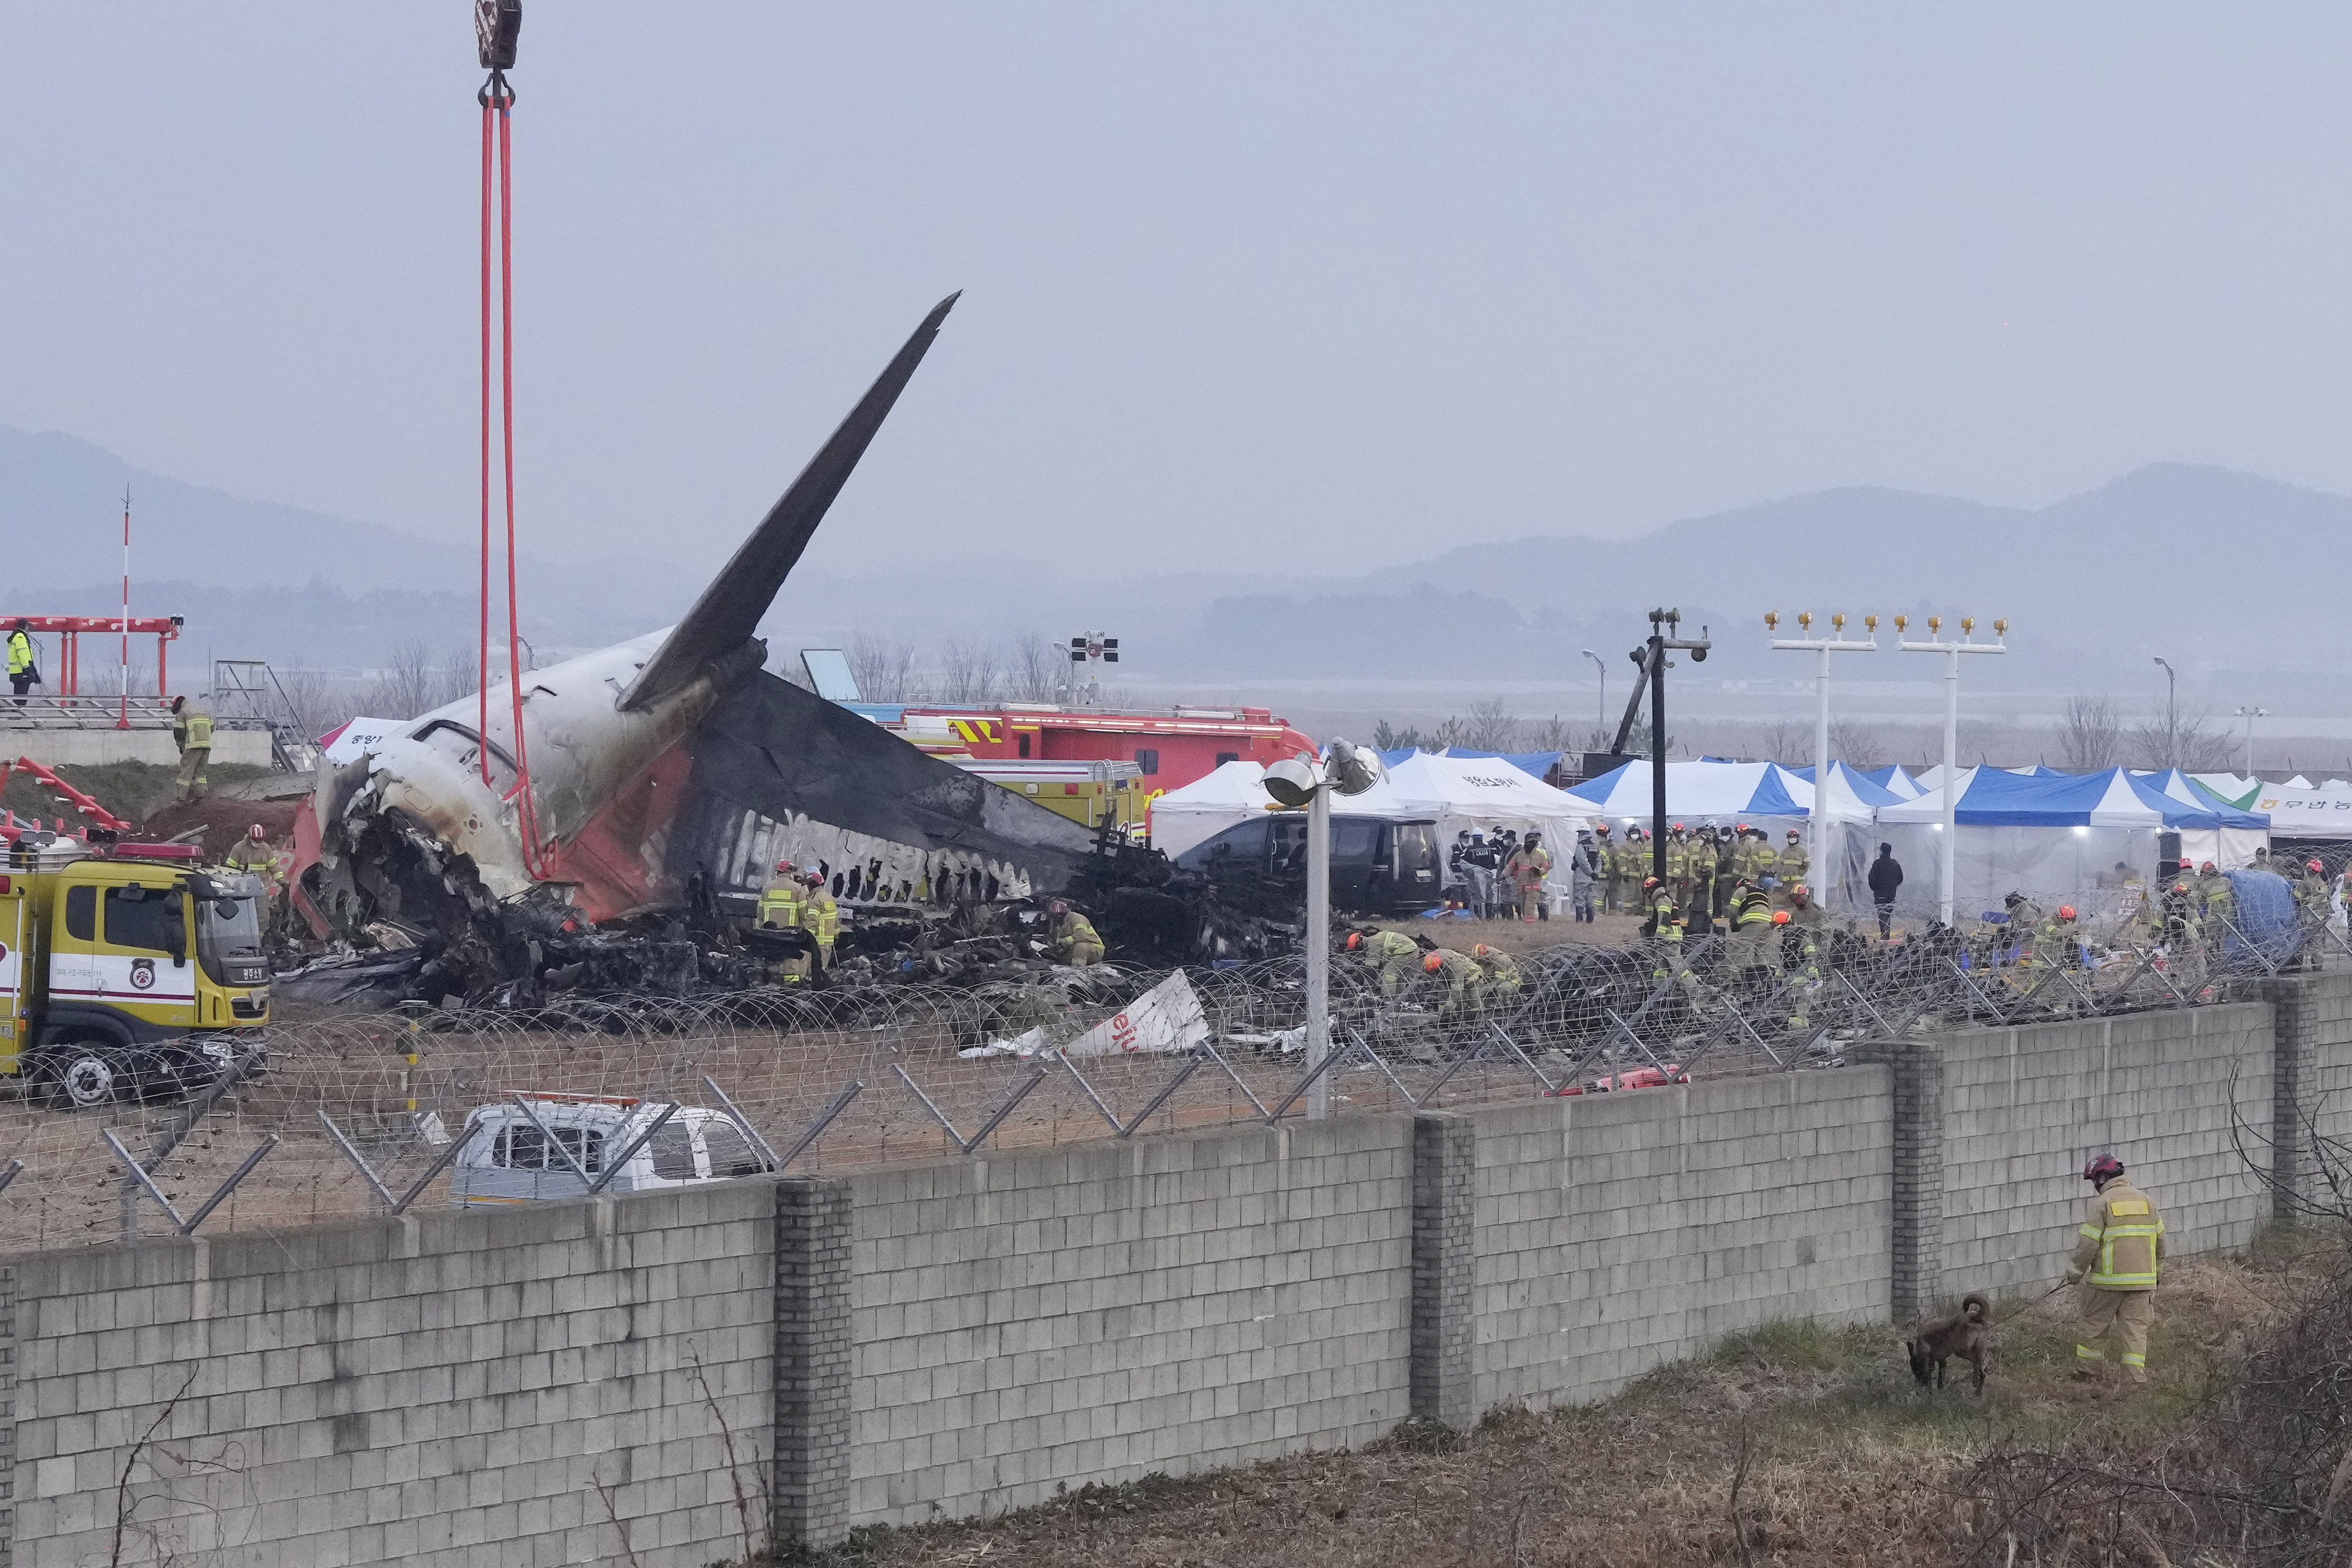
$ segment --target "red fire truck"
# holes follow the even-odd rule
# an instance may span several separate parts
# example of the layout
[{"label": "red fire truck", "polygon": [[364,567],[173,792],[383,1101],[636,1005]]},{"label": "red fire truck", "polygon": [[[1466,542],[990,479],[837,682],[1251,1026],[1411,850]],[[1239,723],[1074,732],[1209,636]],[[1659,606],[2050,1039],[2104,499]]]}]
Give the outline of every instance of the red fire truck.
[{"label": "red fire truck", "polygon": [[1316,750],[1315,742],[1265,708],[1179,706],[1166,710],[1126,710],[1041,704],[1007,703],[985,706],[910,705],[881,721],[927,750],[965,752],[977,758],[1133,762],[1142,774],[1139,783],[1150,798],[1195,781],[1227,761],[1247,760],[1265,765]]}]

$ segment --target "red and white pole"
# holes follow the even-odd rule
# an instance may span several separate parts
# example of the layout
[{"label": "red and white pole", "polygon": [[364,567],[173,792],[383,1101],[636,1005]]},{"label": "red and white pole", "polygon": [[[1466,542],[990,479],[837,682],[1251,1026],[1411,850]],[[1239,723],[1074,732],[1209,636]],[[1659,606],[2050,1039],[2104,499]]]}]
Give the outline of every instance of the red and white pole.
[{"label": "red and white pole", "polygon": [[128,730],[129,664],[131,540],[131,491],[126,485],[123,517],[123,554],[121,661],[121,702],[117,729]]}]

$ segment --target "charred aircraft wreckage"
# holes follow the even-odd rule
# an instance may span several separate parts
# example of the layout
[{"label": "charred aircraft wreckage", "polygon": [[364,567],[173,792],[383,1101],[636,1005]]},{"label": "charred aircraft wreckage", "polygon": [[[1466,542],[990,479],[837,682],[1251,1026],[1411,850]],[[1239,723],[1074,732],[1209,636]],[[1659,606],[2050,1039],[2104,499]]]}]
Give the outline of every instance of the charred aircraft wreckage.
[{"label": "charred aircraft wreckage", "polygon": [[749,984],[763,971],[739,935],[777,861],[820,872],[845,912],[843,977],[940,978],[1024,960],[1019,913],[1047,894],[1066,894],[1093,915],[1115,952],[1171,962],[1260,955],[1285,943],[1277,911],[1234,911],[1159,854],[1107,838],[961,768],[767,671],[758,624],[937,335],[957,296],[936,306],[678,624],[522,675],[419,716],[353,763],[324,770],[297,817],[292,908],[331,953],[279,981],[289,998],[384,1003],[410,998],[530,1003],[555,990],[682,989]]}]

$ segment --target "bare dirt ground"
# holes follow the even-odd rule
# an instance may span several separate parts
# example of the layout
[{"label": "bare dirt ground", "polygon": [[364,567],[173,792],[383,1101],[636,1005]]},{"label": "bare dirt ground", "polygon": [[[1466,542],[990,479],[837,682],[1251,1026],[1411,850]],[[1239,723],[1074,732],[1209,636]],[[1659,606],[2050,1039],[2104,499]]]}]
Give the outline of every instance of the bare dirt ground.
[{"label": "bare dirt ground", "polygon": [[[2210,1394],[2242,1343],[2316,1287],[2309,1258],[2276,1249],[2252,1259],[2191,1260],[2171,1266],[2161,1291],[2146,1391],[2104,1395],[2072,1383],[2074,1333],[2067,1292],[2036,1309],[2003,1302],[1993,1380],[1981,1401],[1957,1386],[1930,1394],[1913,1383],[1893,1329],[1777,1324],[1730,1339],[1707,1359],[1664,1367],[1602,1405],[1540,1413],[1507,1409],[1465,1436],[1408,1429],[1359,1450],[1308,1455],[1181,1479],[1156,1477],[1119,1489],[1091,1488],[989,1521],[864,1531],[846,1548],[814,1560],[834,1568],[924,1568],[1000,1563],[1051,1568],[1517,1568],[1521,1565],[1787,1564],[1986,1563],[2007,1568],[2030,1560],[1963,1484],[1969,1464],[1996,1445],[2127,1450],[2177,1425]],[[2072,1557],[2077,1563],[2166,1561],[2129,1552]]]}]

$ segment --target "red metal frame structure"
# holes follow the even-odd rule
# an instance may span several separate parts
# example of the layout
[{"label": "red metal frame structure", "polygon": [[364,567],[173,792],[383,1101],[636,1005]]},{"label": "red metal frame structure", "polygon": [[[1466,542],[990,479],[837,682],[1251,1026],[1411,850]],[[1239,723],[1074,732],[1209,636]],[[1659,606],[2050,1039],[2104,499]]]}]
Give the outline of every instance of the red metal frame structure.
[{"label": "red metal frame structure", "polygon": [[[0,630],[13,629],[19,620],[25,621],[31,632],[58,634],[59,641],[57,694],[60,698],[82,695],[79,687],[79,636],[85,632],[126,634],[124,617],[44,616],[0,615]],[[184,617],[130,617],[126,632],[155,635],[158,640],[157,695],[168,693],[167,645],[181,634]]]},{"label": "red metal frame structure", "polygon": [[[119,834],[131,831],[132,824],[114,815],[92,797],[64,780],[51,768],[29,758],[20,757],[12,761],[0,762],[0,791],[4,791],[12,775],[19,770],[28,773],[54,790],[80,813],[90,826]],[[117,630],[113,625],[103,630]]]}]

